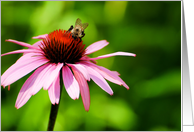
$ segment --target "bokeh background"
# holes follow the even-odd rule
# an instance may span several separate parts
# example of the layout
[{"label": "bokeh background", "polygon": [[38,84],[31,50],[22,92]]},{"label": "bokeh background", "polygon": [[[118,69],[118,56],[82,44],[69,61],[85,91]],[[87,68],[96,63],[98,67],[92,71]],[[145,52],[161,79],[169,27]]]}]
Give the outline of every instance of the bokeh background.
[{"label": "bokeh background", "polygon": [[[98,60],[98,64],[114,71],[118,71],[121,75],[121,77],[129,86],[131,90],[126,90],[124,87],[108,82],[113,90],[115,95],[110,96],[99,87],[92,81],[89,82],[91,100],[91,104],[89,112],[85,111],[81,98],[77,100],[72,100],[63,88],[59,111],[54,129],[57,131],[72,130],[76,131],[81,130],[95,130],[99,131],[103,130],[132,131],[181,131],[181,2],[158,1],[156,2],[151,1],[147,2],[129,1],[118,1],[75,2],[71,1],[67,2],[61,1],[42,1],[25,2],[1,1],[1,53],[5,53],[11,51],[24,48],[13,43],[5,42],[6,39],[14,39],[32,44],[39,40],[31,39],[34,36],[45,34],[57,29],[69,29],[70,25],[74,25],[76,19],[79,18],[84,22],[90,23],[85,32],[84,43],[88,46],[94,42],[105,39],[111,43],[101,50],[89,56],[96,57],[100,55],[121,51],[136,53],[136,57],[117,56]],[[20,89],[25,81],[31,74],[29,74],[11,85],[10,91],[6,88],[1,87],[1,130],[11,130],[29,131],[40,130],[45,131],[47,128],[51,104],[49,99],[48,92],[42,89],[27,102],[24,106],[19,109],[14,108],[15,102]],[[1,56],[1,75],[22,55],[20,54]]]}]

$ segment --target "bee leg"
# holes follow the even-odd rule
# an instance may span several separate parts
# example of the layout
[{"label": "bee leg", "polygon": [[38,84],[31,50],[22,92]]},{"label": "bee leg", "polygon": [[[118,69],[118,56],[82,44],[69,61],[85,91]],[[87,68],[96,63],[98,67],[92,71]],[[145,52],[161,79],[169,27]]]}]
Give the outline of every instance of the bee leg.
[{"label": "bee leg", "polygon": [[79,42],[79,44],[82,40],[80,36]]},{"label": "bee leg", "polygon": [[70,32],[73,28],[73,25],[71,25],[71,27],[64,33],[66,34]]},{"label": "bee leg", "polygon": [[79,38],[83,38],[85,35],[84,31],[83,33],[82,31],[82,36]]},{"label": "bee leg", "polygon": [[73,25],[71,25],[71,26],[68,30],[69,33],[73,28]]}]

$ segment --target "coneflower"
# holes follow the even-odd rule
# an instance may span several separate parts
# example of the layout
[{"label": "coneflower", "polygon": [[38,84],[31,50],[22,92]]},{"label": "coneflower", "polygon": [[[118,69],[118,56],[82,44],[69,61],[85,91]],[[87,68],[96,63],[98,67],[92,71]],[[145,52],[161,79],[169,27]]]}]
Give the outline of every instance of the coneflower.
[{"label": "coneflower", "polygon": [[119,85],[123,85],[125,88],[129,89],[126,83],[119,77],[119,73],[115,71],[111,71],[101,66],[95,65],[95,60],[109,57],[118,55],[129,56],[137,56],[132,53],[122,52],[118,52],[99,56],[95,58],[91,58],[87,56],[92,53],[101,49],[109,44],[106,40],[102,40],[94,43],[89,46],[85,49],[83,42],[79,37],[73,38],[71,32],[64,30],[57,30],[47,34],[38,36],[32,38],[37,39],[41,39],[41,40],[32,45],[14,40],[8,39],[7,42],[12,42],[28,48],[26,49],[18,50],[3,54],[1,56],[7,55],[9,54],[24,53],[14,64],[5,71],[1,77],[1,84],[4,88],[10,85],[16,81],[34,70],[35,70],[30,77],[26,80],[21,89],[18,95],[15,105],[17,109],[21,107],[29,100],[31,96],[36,94],[41,88],[48,90],[50,100],[53,105],[59,103],[60,97],[61,85],[64,84],[66,90],[69,95],[72,99],[78,99],[81,92],[81,95],[85,110],[88,111],[90,106],[90,99],[89,88],[87,82],[91,79],[100,87],[109,94],[112,95],[113,91],[105,80],[108,80]]}]

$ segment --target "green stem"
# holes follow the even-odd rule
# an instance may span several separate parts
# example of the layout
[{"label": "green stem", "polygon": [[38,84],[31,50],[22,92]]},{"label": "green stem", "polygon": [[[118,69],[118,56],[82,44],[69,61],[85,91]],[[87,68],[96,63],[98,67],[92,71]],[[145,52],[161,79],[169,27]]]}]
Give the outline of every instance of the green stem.
[{"label": "green stem", "polygon": [[53,131],[56,119],[58,111],[58,108],[60,103],[62,90],[63,85],[62,74],[62,70],[60,70],[60,96],[59,103],[54,105],[52,103],[51,106],[51,110],[50,115],[49,122],[48,126],[47,131]]}]

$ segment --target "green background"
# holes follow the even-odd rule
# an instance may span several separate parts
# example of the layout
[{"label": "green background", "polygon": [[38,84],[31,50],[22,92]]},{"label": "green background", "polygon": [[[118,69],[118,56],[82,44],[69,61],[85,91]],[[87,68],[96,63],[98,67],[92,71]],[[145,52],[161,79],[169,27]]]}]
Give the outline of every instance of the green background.
[{"label": "green background", "polygon": [[[32,44],[39,40],[31,37],[49,33],[57,29],[63,29],[67,30],[72,25],[74,25],[76,19],[79,18],[84,22],[90,23],[85,32],[85,36],[82,41],[88,46],[94,42],[105,39],[110,42],[108,46],[90,55],[90,57],[96,57],[100,55],[121,51],[135,53],[136,57],[117,56],[98,60],[97,64],[114,71],[118,71],[121,75],[120,77],[130,86],[130,91],[124,88],[108,81],[115,94],[111,96],[105,92],[92,81],[88,82],[90,90],[91,102],[89,113],[85,111],[81,98],[77,100],[72,100],[68,95],[64,88],[63,88],[59,111],[54,129],[59,131],[70,130],[94,130],[143,131],[181,131],[181,2],[167,2],[169,1],[155,2],[151,1],[147,2],[131,2],[124,1],[118,2],[114,1],[102,2],[66,2],[62,1],[27,2],[7,2],[5,1],[1,3],[1,54],[11,51],[21,49],[22,47],[13,43],[5,42],[6,39],[14,39]],[[25,81],[32,73],[22,78],[11,85],[10,91],[6,88],[1,87],[1,130],[32,130],[41,130],[45,131],[47,128],[51,105],[48,92],[42,89],[27,102],[24,106],[19,109],[15,109],[15,102],[20,89]],[[1,75],[22,55],[20,54],[14,54],[1,57]]]}]

